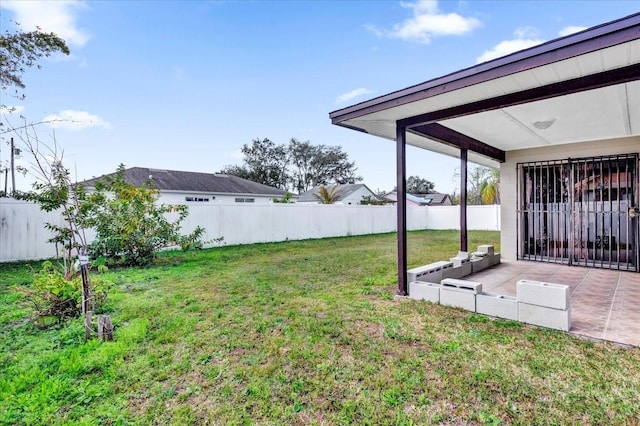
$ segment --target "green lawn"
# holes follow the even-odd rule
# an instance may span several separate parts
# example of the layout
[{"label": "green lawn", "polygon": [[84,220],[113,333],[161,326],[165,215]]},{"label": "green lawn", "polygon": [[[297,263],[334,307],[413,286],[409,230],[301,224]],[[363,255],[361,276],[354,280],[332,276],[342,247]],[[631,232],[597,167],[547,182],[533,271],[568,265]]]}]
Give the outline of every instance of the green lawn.
[{"label": "green lawn", "polygon": [[[82,344],[83,330],[79,319],[60,328],[39,329],[26,320],[30,315],[13,286],[29,285],[31,275],[26,263],[0,265],[0,424],[220,424],[401,424],[633,424],[640,419],[640,350],[584,341],[568,334],[518,324],[424,302],[393,300],[396,286],[396,235],[381,235],[217,248],[191,253],[165,252],[155,267],[109,271],[116,284],[107,306],[115,325],[115,342]],[[410,267],[444,259],[457,254],[458,232],[449,231],[423,231],[409,233]],[[499,244],[497,232],[469,232],[469,247],[484,243]]]}]

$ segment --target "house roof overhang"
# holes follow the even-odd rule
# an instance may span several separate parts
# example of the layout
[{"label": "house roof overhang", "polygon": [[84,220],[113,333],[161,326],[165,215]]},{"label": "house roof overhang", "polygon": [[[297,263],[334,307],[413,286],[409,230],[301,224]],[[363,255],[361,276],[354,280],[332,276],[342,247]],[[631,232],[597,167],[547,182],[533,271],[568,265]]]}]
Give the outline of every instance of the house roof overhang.
[{"label": "house roof overhang", "polygon": [[495,167],[505,159],[505,151],[640,135],[640,13],[638,13],[447,75],[329,113],[332,123],[392,140],[396,139],[396,127],[407,128],[407,144],[459,158],[461,148],[468,148],[470,162]]}]

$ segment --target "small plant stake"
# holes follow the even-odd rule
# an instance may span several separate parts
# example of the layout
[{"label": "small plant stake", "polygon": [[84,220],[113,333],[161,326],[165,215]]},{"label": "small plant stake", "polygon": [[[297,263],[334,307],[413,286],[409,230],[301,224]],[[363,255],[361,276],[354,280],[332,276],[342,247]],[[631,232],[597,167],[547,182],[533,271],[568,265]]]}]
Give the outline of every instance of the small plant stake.
[{"label": "small plant stake", "polygon": [[90,297],[89,296],[89,291],[88,274],[87,267],[89,259],[88,256],[84,254],[79,255],[78,258],[80,265],[81,276],[82,282],[82,311],[85,316],[85,337],[84,341],[87,342],[91,336],[91,330],[92,312],[89,306]]},{"label": "small plant stake", "polygon": [[98,315],[98,339],[105,341],[113,341],[113,328],[110,315]]},{"label": "small plant stake", "polygon": [[90,299],[91,301],[90,292],[88,278],[88,272],[87,268],[89,260],[89,257],[84,253],[78,256],[79,261],[80,265],[82,284],[82,307],[83,313],[87,314],[90,310]]},{"label": "small plant stake", "polygon": [[85,315],[85,319],[84,323],[85,329],[85,336],[84,341],[85,343],[91,338],[92,326],[91,328],[92,322],[92,313],[91,311],[87,311]]}]

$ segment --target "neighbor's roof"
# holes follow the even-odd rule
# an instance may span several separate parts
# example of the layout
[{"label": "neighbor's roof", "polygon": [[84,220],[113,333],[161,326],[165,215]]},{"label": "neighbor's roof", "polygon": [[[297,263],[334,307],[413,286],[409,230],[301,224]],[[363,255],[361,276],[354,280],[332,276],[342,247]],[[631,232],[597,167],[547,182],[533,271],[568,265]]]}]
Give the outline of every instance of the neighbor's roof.
[{"label": "neighbor's roof", "polygon": [[[175,191],[222,194],[246,195],[244,194],[271,196],[284,196],[285,191],[238,177],[230,175],[156,169],[139,167],[133,167],[125,170],[125,181],[136,186],[143,185],[147,180],[151,180],[157,189],[161,191]],[[82,183],[89,187],[94,186],[96,181],[115,174],[110,174],[102,177],[88,180]]]},{"label": "neighbor's roof", "polygon": [[[416,204],[425,205],[433,205],[442,204],[446,199],[451,197],[447,194],[438,193],[422,194],[414,194],[406,193],[406,199]],[[395,202],[397,201],[397,193],[395,190],[384,195],[383,199],[384,198],[390,201]]]},{"label": "neighbor's roof", "polygon": [[448,198],[450,198],[449,194],[435,193],[432,193],[428,194],[414,194],[414,195],[423,199],[430,205],[441,204]]},{"label": "neighbor's roof", "polygon": [[[358,190],[364,187],[375,197],[375,194],[364,184],[341,184],[339,185],[325,185],[329,190],[335,186],[337,186],[339,193],[336,201],[340,201],[346,198],[353,193]],[[299,202],[317,202],[318,198],[313,194],[316,194],[322,185],[319,185],[306,192],[300,194],[297,200]]]},{"label": "neighbor's roof", "polygon": [[396,124],[407,129],[407,144],[456,157],[460,157],[460,146],[468,149],[468,159],[476,163],[494,167],[504,160],[506,151],[529,148],[640,135],[640,13],[638,13],[450,74],[329,113],[332,123],[396,141]]}]

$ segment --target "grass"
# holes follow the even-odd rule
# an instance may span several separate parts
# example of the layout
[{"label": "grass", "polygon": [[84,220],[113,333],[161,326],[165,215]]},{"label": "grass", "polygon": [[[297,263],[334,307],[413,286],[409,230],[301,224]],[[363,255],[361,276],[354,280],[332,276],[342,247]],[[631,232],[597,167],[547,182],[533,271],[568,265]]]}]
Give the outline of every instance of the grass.
[{"label": "grass", "polygon": [[[39,329],[27,320],[29,313],[13,286],[30,285],[31,275],[25,263],[0,265],[0,424],[122,424],[176,425],[195,424],[399,424],[637,424],[640,414],[640,350],[584,341],[569,334],[498,320],[425,302],[392,300],[396,289],[395,234],[227,247],[188,253],[164,252],[155,267],[109,271],[117,285],[107,307],[115,325],[115,342],[82,344],[83,332],[79,319],[57,328]],[[452,231],[422,231],[409,233],[410,267],[450,257],[457,252],[458,234]],[[499,242],[497,232],[469,232],[469,246]]]}]

